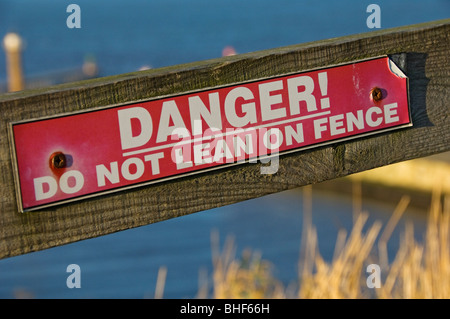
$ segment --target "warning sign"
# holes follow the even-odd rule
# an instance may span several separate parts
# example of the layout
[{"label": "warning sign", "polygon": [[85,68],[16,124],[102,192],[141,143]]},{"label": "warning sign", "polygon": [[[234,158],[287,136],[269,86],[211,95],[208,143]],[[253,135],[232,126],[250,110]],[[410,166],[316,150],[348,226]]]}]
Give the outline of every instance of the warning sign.
[{"label": "warning sign", "polygon": [[259,159],[386,131],[412,125],[408,105],[407,78],[387,56],[374,59],[230,85],[121,105],[103,107],[78,113],[66,114],[48,118],[11,123],[10,128],[19,207],[19,211],[27,211],[162,181],[204,171],[242,163],[255,162]]}]

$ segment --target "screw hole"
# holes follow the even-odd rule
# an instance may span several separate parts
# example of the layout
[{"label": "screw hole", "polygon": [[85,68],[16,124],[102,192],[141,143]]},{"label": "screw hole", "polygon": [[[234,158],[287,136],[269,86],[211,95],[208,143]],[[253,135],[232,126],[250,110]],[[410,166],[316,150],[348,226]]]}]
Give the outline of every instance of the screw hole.
[{"label": "screw hole", "polygon": [[371,91],[371,96],[373,100],[377,102],[383,99],[383,93],[381,89],[377,87],[373,87]]},{"label": "screw hole", "polygon": [[54,153],[51,158],[51,161],[52,167],[57,168],[65,168],[67,164],[66,156],[63,153],[59,152],[58,153]]}]

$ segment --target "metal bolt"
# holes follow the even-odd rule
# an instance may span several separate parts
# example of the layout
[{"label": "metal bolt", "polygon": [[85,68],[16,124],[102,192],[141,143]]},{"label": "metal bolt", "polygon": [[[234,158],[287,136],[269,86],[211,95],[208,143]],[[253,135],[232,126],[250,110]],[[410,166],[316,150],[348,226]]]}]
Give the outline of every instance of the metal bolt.
[{"label": "metal bolt", "polygon": [[381,88],[375,87],[373,89],[372,87],[371,93],[372,99],[377,102],[381,100],[382,100],[383,96]]},{"label": "metal bolt", "polygon": [[51,163],[54,168],[65,168],[67,164],[66,156],[62,153],[58,152],[58,153],[53,154],[51,158]]}]

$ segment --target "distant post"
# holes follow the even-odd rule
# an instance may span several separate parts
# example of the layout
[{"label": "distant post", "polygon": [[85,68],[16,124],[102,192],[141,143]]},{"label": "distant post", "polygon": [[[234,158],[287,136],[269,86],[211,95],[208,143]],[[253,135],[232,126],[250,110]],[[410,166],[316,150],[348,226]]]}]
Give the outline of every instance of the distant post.
[{"label": "distant post", "polygon": [[22,41],[19,35],[15,33],[8,33],[4,38],[3,43],[6,54],[7,71],[8,81],[8,91],[11,92],[22,90],[24,89],[24,83],[22,70],[21,59]]}]

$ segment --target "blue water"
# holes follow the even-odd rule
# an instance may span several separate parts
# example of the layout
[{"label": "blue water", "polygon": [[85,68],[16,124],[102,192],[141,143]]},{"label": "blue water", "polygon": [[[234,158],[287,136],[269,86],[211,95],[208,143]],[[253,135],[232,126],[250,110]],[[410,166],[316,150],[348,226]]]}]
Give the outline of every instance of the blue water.
[{"label": "blue water", "polygon": [[[378,3],[381,9],[381,28],[388,28],[446,18],[450,17],[450,0],[361,1],[357,0],[324,1],[278,0],[219,0],[98,0],[94,1],[82,0],[1,0],[0,5],[0,36],[11,30],[20,33],[27,45],[23,55],[25,73],[31,75],[80,66],[86,55],[92,55],[97,59],[102,75],[110,75],[134,71],[145,65],[159,67],[219,57],[225,45],[233,45],[238,53],[243,53],[352,34],[373,31],[366,26],[366,8],[371,3]],[[66,25],[66,8],[71,3],[77,3],[81,9],[81,29],[69,29]],[[5,78],[5,64],[0,62],[0,81]],[[0,49],[0,61],[5,61],[4,53]]]},{"label": "blue water", "polygon": [[[262,254],[262,258],[273,263],[273,274],[286,285],[296,281],[301,238],[303,207],[302,191],[298,189],[267,196],[142,227],[25,255],[0,260],[0,296],[6,298],[21,296],[20,292],[25,291],[39,298],[142,298],[154,296],[158,268],[164,265],[168,269],[164,294],[165,298],[194,298],[198,291],[199,271],[204,270],[210,276],[212,272],[211,251],[211,232],[219,232],[222,249],[226,238],[234,238],[237,252],[236,257],[241,257],[241,251],[247,248]],[[350,231],[352,224],[352,200],[346,196],[313,191],[313,224],[317,228],[320,254],[329,261],[332,256],[338,230],[344,228]],[[395,252],[406,221],[413,221],[416,234],[420,240],[424,230],[425,213],[410,208],[389,242],[390,249]],[[379,219],[385,225],[394,209],[394,205],[377,203],[365,200],[363,208],[370,213],[369,226]],[[66,266],[75,263],[81,267],[81,289],[69,289],[66,285]]]},{"label": "blue water", "polygon": [[[11,30],[20,33],[26,44],[23,59],[25,76],[32,76],[81,66],[86,56],[94,56],[103,76],[135,71],[144,66],[159,67],[219,57],[225,46],[232,45],[238,53],[243,53],[340,36],[371,31],[366,24],[368,4],[376,2],[381,8],[381,28],[388,28],[446,18],[450,17],[450,1],[349,1],[299,1],[237,0],[223,1],[203,0],[107,1],[1,0],[0,5],[0,37]],[[296,279],[302,224],[302,194],[300,190],[292,190],[163,222],[25,255],[0,260],[0,298],[12,298],[30,295],[37,298],[141,298],[153,296],[159,267],[165,265],[168,269],[164,298],[193,298],[198,290],[199,273],[202,269],[210,275],[212,270],[210,241],[211,231],[218,230],[222,242],[229,236],[234,236],[238,255],[246,247],[260,251],[264,259],[272,261],[274,275],[287,285]],[[338,228],[350,229],[352,222],[352,200],[346,196],[314,191],[313,221],[318,231],[320,251],[327,259],[332,255]],[[364,207],[372,214],[369,224],[374,220],[386,221],[394,209],[394,205],[364,200]],[[68,29],[66,25],[66,7],[75,1],[81,8],[81,29]],[[81,267],[81,289],[69,289],[66,285],[66,267],[73,262]],[[425,213],[410,209],[405,217],[415,223],[418,236],[423,232]],[[0,49],[0,82],[5,81],[5,55]],[[402,229],[402,223],[392,238],[390,249],[394,252]]]}]

